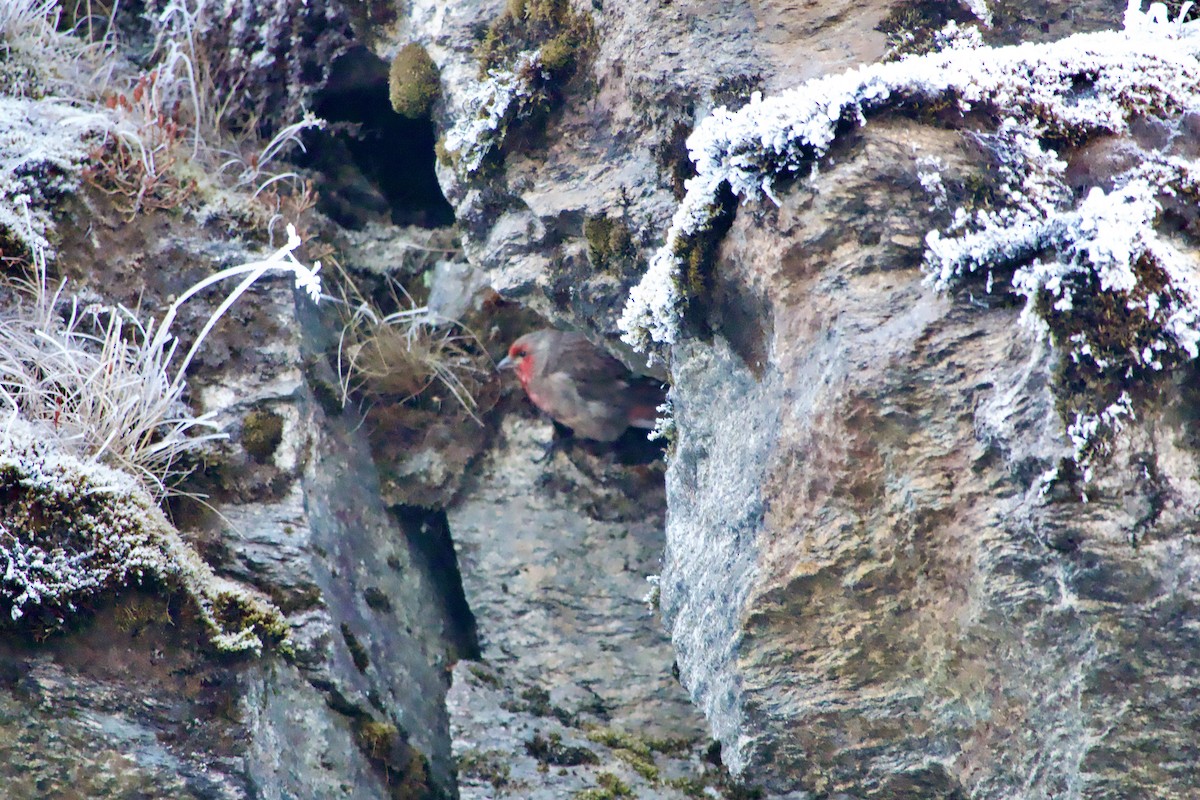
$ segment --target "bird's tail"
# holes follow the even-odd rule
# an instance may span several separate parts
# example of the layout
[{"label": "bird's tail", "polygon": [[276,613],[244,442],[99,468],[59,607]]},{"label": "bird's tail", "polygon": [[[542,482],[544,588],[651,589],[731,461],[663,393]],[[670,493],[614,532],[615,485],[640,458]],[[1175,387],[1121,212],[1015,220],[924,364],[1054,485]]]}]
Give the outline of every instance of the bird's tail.
[{"label": "bird's tail", "polygon": [[628,418],[630,427],[649,429],[654,429],[659,414],[658,409],[666,400],[666,389],[660,382],[648,380],[640,380],[631,384],[628,391],[631,395]]}]

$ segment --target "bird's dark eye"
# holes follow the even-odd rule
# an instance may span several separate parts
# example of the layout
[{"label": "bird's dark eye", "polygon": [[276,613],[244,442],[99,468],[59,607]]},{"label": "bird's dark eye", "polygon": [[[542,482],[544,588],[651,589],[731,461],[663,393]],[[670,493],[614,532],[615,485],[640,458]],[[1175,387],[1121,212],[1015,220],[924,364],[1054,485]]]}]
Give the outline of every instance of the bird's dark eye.
[{"label": "bird's dark eye", "polygon": [[514,355],[518,358],[522,358],[526,356],[528,352],[524,348],[520,348],[515,351]]}]

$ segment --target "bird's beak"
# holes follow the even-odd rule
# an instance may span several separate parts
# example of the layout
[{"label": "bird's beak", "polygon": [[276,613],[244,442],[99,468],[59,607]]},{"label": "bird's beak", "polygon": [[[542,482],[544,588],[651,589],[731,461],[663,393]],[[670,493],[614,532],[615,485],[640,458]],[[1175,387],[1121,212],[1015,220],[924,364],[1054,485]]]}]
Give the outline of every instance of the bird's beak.
[{"label": "bird's beak", "polygon": [[511,369],[515,368],[515,362],[510,356],[506,356],[502,361],[497,364],[498,370],[502,370]]}]

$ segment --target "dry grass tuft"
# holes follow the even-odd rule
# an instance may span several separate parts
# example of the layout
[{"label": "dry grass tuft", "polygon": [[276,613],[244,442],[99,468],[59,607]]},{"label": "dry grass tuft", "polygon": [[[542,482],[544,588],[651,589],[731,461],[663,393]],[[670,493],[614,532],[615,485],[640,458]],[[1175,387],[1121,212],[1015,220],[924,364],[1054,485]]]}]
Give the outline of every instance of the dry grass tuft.
[{"label": "dry grass tuft", "polygon": [[393,283],[392,301],[403,309],[387,315],[351,287],[341,303],[345,313],[338,349],[338,369],[343,404],[347,404],[354,393],[374,397],[399,397],[406,401],[429,396],[440,389],[448,392],[467,415],[479,423],[476,391],[489,374],[476,336],[457,321],[440,319],[425,306],[416,306],[403,288]]}]

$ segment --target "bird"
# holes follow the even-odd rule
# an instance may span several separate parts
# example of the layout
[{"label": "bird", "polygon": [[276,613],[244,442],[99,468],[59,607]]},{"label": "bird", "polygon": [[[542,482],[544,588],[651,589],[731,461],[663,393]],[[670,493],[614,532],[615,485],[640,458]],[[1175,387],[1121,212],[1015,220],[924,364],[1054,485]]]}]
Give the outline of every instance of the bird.
[{"label": "bird", "polygon": [[655,427],[658,407],[666,400],[662,386],[637,378],[618,360],[594,345],[581,333],[547,328],[526,333],[513,342],[497,368],[514,370],[524,390],[535,406],[579,437],[605,443],[616,442],[630,427],[650,429]]}]

